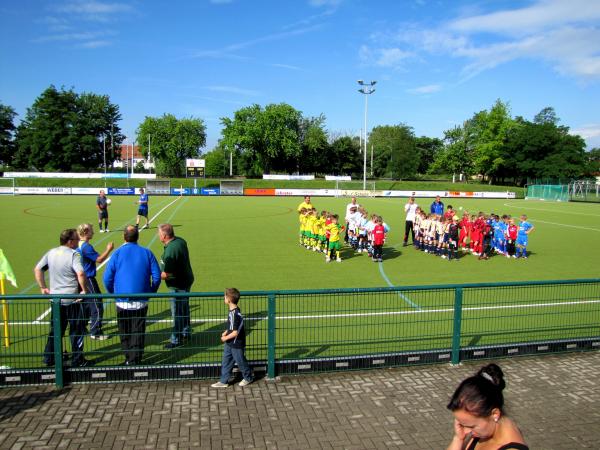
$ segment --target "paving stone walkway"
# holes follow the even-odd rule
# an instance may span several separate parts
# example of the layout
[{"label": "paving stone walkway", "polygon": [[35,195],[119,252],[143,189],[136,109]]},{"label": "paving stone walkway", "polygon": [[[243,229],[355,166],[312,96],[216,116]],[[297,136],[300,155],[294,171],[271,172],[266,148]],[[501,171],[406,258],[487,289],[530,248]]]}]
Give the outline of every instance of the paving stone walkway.
[{"label": "paving stone walkway", "polygon": [[[0,389],[0,448],[165,449],[209,448],[216,449],[380,449],[386,448],[417,449],[445,449],[452,436],[452,417],[445,407],[456,385],[488,361],[481,361],[458,366],[440,365],[291,377],[285,377],[275,383],[260,380],[245,388],[237,386],[219,390],[210,387],[211,381],[198,381],[116,384],[74,385],[60,391],[47,387]],[[600,352],[514,358],[497,361],[505,372],[507,383],[505,394],[508,414],[518,423],[531,449],[600,449]]]}]

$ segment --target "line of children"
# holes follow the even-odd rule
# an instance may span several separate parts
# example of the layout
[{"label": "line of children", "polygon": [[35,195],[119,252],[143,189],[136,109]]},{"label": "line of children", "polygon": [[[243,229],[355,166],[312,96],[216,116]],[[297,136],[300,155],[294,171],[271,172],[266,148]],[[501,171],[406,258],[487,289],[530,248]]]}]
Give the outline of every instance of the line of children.
[{"label": "line of children", "polygon": [[[326,253],[326,262],[333,260],[341,263],[341,251],[342,245],[340,236],[345,227],[339,223],[339,216],[323,210],[319,216],[315,208],[300,208],[299,213],[299,222],[300,226],[299,239],[299,244],[309,250]],[[346,218],[348,225],[349,246],[359,253],[365,252],[376,262],[382,262],[383,246],[389,228],[380,216],[373,214],[370,219],[366,210],[356,207],[351,207]]]},{"label": "line of children", "polygon": [[[476,215],[471,215],[465,211],[461,220],[455,215],[451,217],[448,212],[443,216],[435,214],[427,214],[418,207],[414,223],[415,239],[415,247],[424,252],[434,254],[450,260],[458,258],[459,249],[464,253],[470,252],[481,260],[487,260],[494,253],[516,258],[527,258],[528,235],[534,230],[534,226],[528,221],[526,215],[522,215],[518,227],[515,223],[514,219],[507,215],[500,217],[494,214],[486,215],[482,212]],[[451,205],[447,208],[451,211]]]}]

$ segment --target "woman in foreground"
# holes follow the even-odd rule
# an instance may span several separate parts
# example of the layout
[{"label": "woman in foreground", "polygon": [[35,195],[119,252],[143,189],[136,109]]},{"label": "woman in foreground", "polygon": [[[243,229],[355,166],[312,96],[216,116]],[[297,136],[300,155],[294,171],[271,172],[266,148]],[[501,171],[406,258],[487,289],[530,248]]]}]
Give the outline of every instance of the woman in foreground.
[{"label": "woman in foreground", "polygon": [[495,364],[490,364],[480,369],[477,374],[464,380],[455,391],[447,407],[454,414],[454,437],[447,450],[528,450],[520,431],[514,422],[504,414],[503,407],[504,403],[503,392],[505,385],[502,369]]}]

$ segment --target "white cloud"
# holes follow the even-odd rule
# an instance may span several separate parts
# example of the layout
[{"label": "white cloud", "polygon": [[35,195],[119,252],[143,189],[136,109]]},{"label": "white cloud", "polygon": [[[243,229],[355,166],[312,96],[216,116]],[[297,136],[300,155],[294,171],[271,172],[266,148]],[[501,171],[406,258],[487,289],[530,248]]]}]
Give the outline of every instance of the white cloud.
[{"label": "white cloud", "polygon": [[298,71],[298,70],[302,70],[301,68],[296,66],[285,64],[275,63],[270,64],[270,66],[274,67],[281,68]]},{"label": "white cloud", "polygon": [[329,7],[336,7],[340,4],[341,4],[343,0],[309,0],[309,4],[312,6],[316,7],[320,7],[324,6]]},{"label": "white cloud", "polygon": [[399,68],[404,60],[413,56],[413,52],[408,52],[396,47],[384,48],[373,48],[363,45],[359,50],[359,57],[364,64],[370,64],[382,67]]},{"label": "white cloud", "polygon": [[82,43],[78,45],[78,48],[91,49],[99,48],[108,46],[112,44],[110,41],[106,40],[92,40],[94,41],[89,41]]},{"label": "white cloud", "polygon": [[589,124],[583,125],[578,128],[570,130],[570,134],[574,135],[578,135],[582,137],[586,142],[588,148],[600,148],[600,122],[595,124]]},{"label": "white cloud", "polygon": [[92,0],[72,0],[74,1],[69,1],[57,7],[56,10],[61,12],[77,14],[93,17],[104,16],[117,13],[128,12],[132,10],[132,6],[125,3],[111,3]]},{"label": "white cloud", "polygon": [[37,43],[70,41],[74,42],[85,41],[91,41],[96,40],[100,37],[110,35],[114,33],[104,32],[82,32],[78,33],[71,33],[53,34],[45,36],[42,36],[31,41]]},{"label": "white cloud", "polygon": [[437,84],[432,84],[430,85],[426,85],[410,89],[407,90],[408,93],[415,94],[431,94],[437,92],[438,92],[442,89],[441,85]]},{"label": "white cloud", "polygon": [[449,28],[460,32],[471,33],[481,32],[514,34],[521,35],[535,33],[556,26],[574,23],[583,23],[590,22],[600,19],[600,2],[587,0],[540,0],[530,6],[518,9],[508,10],[462,18],[450,22]]},{"label": "white cloud", "polygon": [[251,96],[259,96],[260,92],[254,90],[250,90],[236,87],[232,86],[208,86],[204,89],[215,92],[222,92],[234,94],[238,95]]},{"label": "white cloud", "polygon": [[[359,51],[360,59],[373,65],[385,65],[386,60],[392,66],[396,55],[396,63],[410,56],[424,57],[428,54],[446,55],[466,60],[461,74],[466,79],[510,61],[524,59],[543,61],[560,74],[584,80],[600,80],[600,28],[598,24],[600,17],[600,2],[584,0],[540,0],[525,8],[498,11],[490,14],[476,15],[453,20],[436,28],[424,28],[418,24],[403,24],[400,31],[374,34],[370,37],[371,47],[362,46]],[[400,51],[396,54],[386,52],[395,47]]]}]

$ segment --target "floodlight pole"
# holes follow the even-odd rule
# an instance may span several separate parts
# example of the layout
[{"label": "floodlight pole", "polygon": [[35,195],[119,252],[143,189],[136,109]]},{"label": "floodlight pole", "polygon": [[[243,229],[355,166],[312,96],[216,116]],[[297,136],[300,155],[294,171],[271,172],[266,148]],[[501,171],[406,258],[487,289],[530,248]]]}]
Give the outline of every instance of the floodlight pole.
[{"label": "floodlight pole", "polygon": [[371,81],[366,83],[361,80],[356,81],[362,87],[358,91],[365,96],[365,101],[364,126],[364,137],[363,141],[364,145],[363,162],[363,190],[366,190],[367,154],[367,125],[368,103],[368,96],[376,91],[373,87],[376,83],[376,81]]},{"label": "floodlight pole", "polygon": [[105,189],[106,187],[106,178],[107,174],[106,155],[106,141],[105,143],[106,137],[104,133],[103,134],[103,152],[104,172],[104,179]]}]

